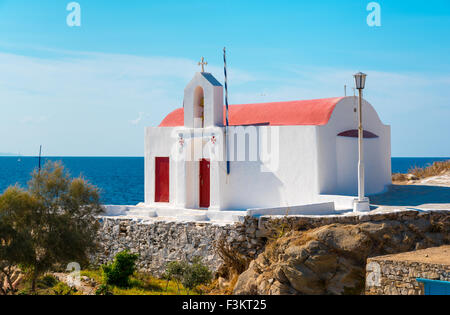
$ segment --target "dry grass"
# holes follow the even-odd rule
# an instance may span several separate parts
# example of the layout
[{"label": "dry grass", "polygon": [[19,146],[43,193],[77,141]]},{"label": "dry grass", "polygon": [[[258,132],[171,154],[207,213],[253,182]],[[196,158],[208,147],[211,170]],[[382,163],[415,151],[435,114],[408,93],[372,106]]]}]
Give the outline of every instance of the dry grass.
[{"label": "dry grass", "polygon": [[420,168],[416,167],[410,170],[409,173],[412,174],[421,179],[430,177],[437,176],[444,174],[449,171],[450,171],[450,160],[446,161],[440,162],[435,162],[431,165],[427,167],[423,168]]},{"label": "dry grass", "polygon": [[240,274],[247,270],[251,259],[241,254],[236,250],[234,249],[228,244],[223,240],[219,240],[215,245],[216,251],[220,257],[224,262],[219,272],[219,276],[230,279],[233,274]]},{"label": "dry grass", "polygon": [[436,176],[442,175],[450,171],[450,160],[446,161],[440,162],[435,162],[431,165],[422,168],[418,167],[415,167],[409,170],[407,174],[401,174],[397,173],[392,175],[392,180],[395,182],[406,182],[411,179],[407,176],[410,174],[414,176],[418,179],[423,179]]},{"label": "dry grass", "polygon": [[407,174],[398,173],[394,173],[392,176],[392,181],[395,182],[404,182],[408,181]]},{"label": "dry grass", "polygon": [[218,254],[223,261],[223,263],[217,273],[217,276],[226,279],[227,287],[221,287],[218,280],[214,281],[210,286],[211,287],[205,289],[205,291],[212,295],[231,295],[240,274],[247,270],[252,259],[241,254],[235,249],[234,249],[224,240],[220,240],[215,243],[215,249]]},{"label": "dry grass", "polygon": [[200,289],[208,295],[233,295],[233,291],[239,277],[239,275],[235,274],[233,274],[229,280],[228,279],[225,287],[221,286],[218,279],[214,280],[209,286],[204,287],[200,287]]}]

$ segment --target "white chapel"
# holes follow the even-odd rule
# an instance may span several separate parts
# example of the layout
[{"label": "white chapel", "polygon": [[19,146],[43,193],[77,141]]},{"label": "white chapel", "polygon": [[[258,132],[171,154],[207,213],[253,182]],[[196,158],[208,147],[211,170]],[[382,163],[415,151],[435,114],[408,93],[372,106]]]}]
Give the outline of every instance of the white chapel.
[{"label": "white chapel", "polygon": [[[198,72],[185,88],[183,106],[168,114],[158,127],[147,127],[145,137],[145,207],[171,209],[176,212],[186,209],[215,212],[222,211],[246,211],[250,214],[321,213],[342,209],[350,209],[358,191],[358,114],[356,97],[339,97],[322,99],[252,104],[230,105],[228,111],[228,126],[223,87],[210,73]],[[391,147],[390,126],[384,125],[372,105],[363,99],[362,108],[364,119],[365,189],[367,195],[382,193],[391,182]]]}]

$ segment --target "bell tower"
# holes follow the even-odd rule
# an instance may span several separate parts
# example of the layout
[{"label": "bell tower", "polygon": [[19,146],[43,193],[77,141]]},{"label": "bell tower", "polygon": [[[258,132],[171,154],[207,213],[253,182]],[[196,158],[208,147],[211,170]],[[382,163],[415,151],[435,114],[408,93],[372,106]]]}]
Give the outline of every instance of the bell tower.
[{"label": "bell tower", "polygon": [[204,71],[204,66],[207,64],[202,57],[202,61],[198,64],[202,66],[202,72],[196,73],[194,77],[187,86],[184,93],[184,126],[190,128],[203,128],[223,126],[223,86],[215,79],[213,75]]}]

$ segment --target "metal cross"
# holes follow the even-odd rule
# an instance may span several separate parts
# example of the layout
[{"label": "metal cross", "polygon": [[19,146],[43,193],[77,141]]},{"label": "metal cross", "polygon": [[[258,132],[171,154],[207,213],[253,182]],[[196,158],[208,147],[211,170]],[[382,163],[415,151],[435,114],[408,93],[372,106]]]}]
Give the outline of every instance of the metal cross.
[{"label": "metal cross", "polygon": [[202,67],[202,71],[200,72],[205,72],[204,70],[204,66],[207,65],[208,65],[208,63],[204,61],[204,57],[202,57],[201,60],[202,61],[197,64]]}]

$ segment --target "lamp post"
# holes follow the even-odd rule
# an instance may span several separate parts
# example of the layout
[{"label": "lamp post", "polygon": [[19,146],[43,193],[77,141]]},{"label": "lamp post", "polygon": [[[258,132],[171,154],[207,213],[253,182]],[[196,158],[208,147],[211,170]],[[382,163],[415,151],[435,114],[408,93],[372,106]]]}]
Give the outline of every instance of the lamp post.
[{"label": "lamp post", "polygon": [[359,154],[358,175],[358,197],[359,198],[355,199],[353,208],[354,212],[366,212],[370,211],[370,203],[369,199],[365,197],[365,181],[364,158],[363,144],[364,136],[364,131],[362,121],[362,91],[365,87],[365,83],[367,75],[361,72],[354,75],[356,86],[359,92],[359,99],[358,114],[359,118],[358,135],[358,140],[359,146],[358,150]]}]

